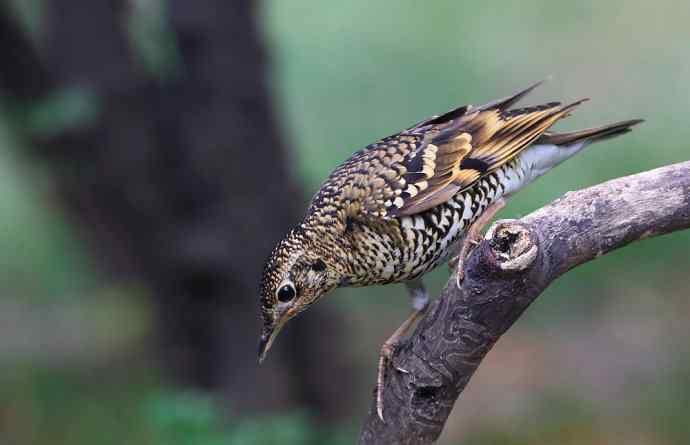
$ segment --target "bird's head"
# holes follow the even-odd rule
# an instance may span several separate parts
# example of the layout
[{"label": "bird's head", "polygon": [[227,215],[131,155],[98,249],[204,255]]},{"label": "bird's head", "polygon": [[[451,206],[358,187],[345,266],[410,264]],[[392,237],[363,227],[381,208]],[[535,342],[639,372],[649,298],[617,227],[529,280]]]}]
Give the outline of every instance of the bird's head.
[{"label": "bird's head", "polygon": [[259,346],[259,362],[264,359],[274,340],[287,321],[306,309],[330,291],[342,283],[344,274],[333,249],[328,249],[327,242],[315,234],[305,232],[299,228],[291,231],[274,249],[265,266],[261,286],[261,309],[264,323]]}]

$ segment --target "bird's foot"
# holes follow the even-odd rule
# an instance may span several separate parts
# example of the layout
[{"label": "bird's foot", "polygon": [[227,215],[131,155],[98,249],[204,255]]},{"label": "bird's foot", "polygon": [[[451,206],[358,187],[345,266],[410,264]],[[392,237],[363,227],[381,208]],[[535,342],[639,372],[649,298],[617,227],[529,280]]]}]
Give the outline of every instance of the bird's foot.
[{"label": "bird's foot", "polygon": [[391,362],[397,345],[388,341],[383,344],[380,352],[377,375],[376,394],[376,405],[377,413],[381,421],[384,422],[383,412],[384,396],[385,378],[388,367]]},{"label": "bird's foot", "polygon": [[499,198],[487,207],[477,219],[476,221],[471,224],[460,244],[456,261],[456,284],[459,288],[465,276],[464,269],[464,263],[473,247],[478,245],[481,240],[481,231],[483,227],[487,225],[497,212],[505,206],[506,202],[505,198]]},{"label": "bird's foot", "polygon": [[475,237],[469,237],[473,234],[468,233],[468,237],[463,242],[458,254],[449,261],[449,267],[456,270],[456,284],[459,289],[465,276],[465,262],[474,247],[479,246],[481,238],[479,234],[475,234]]},{"label": "bird's foot", "polygon": [[384,399],[384,394],[385,380],[387,371],[391,365],[397,371],[405,374],[409,374],[409,371],[393,363],[393,357],[399,344],[396,342],[391,342],[387,341],[383,345],[380,352],[377,375],[376,394],[376,405],[377,413],[382,422],[384,419],[383,415]]},{"label": "bird's foot", "polygon": [[394,364],[392,360],[396,350],[403,338],[418,319],[426,311],[429,301],[429,295],[420,280],[416,280],[405,283],[412,301],[413,312],[408,317],[388,339],[383,343],[380,353],[377,373],[376,390],[376,405],[377,413],[382,422],[384,421],[383,412],[385,380],[387,370],[391,364],[395,370],[408,375],[409,371]]}]

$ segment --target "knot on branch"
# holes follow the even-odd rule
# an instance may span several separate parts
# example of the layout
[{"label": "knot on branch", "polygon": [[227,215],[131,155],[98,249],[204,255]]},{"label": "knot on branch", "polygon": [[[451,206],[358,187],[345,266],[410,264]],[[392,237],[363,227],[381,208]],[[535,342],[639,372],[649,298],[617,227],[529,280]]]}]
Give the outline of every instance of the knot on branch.
[{"label": "knot on branch", "polygon": [[495,222],[485,236],[486,243],[483,251],[484,261],[500,271],[507,272],[515,272],[524,270],[531,266],[538,254],[538,246],[528,227],[521,223],[515,220],[504,220]]}]

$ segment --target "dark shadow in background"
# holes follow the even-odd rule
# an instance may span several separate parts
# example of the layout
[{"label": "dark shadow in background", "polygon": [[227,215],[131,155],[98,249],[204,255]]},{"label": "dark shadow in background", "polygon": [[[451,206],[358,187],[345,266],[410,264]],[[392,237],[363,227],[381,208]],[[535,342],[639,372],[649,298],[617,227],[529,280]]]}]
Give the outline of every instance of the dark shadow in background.
[{"label": "dark shadow in background", "polygon": [[125,28],[128,1],[52,0],[47,2],[46,31],[39,45],[33,46],[6,10],[0,14],[0,46],[4,60],[0,65],[0,87],[5,96],[18,103],[37,101],[57,91],[75,87],[83,88],[97,105],[97,116],[89,121],[48,136],[27,135],[37,150],[29,154],[45,163],[54,173],[66,213],[88,241],[96,258],[118,278],[142,280],[151,291],[157,316],[157,355],[163,368],[177,383],[222,392],[234,412],[246,413],[305,405],[323,420],[341,418],[351,407],[351,368],[346,359],[335,354],[346,332],[341,319],[327,307],[322,306],[287,330],[264,367],[255,364],[258,331],[258,284],[263,263],[274,244],[300,217],[302,194],[289,172],[285,145],[280,139],[272,111],[266,79],[267,62],[255,18],[256,2],[246,0],[193,2],[178,0],[169,3],[169,25],[181,60],[176,70],[162,80],[138,64]]}]

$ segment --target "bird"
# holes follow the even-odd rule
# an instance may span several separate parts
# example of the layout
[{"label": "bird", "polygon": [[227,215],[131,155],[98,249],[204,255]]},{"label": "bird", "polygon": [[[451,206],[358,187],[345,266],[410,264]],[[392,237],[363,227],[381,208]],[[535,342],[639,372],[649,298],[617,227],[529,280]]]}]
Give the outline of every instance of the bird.
[{"label": "bird", "polygon": [[384,138],[356,152],[333,171],[313,197],[303,220],[278,243],[268,258],[261,278],[260,299],[263,322],[259,345],[259,363],[263,360],[286,322],[313,305],[336,288],[404,283],[411,301],[412,313],[381,347],[376,380],[376,410],[383,422],[383,390],[386,373],[396,349],[415,322],[424,314],[430,299],[422,280],[422,276],[444,262],[455,264],[458,284],[463,280],[465,259],[480,238],[481,230],[504,205],[508,198],[545,173],[591,144],[627,133],[642,119],[628,120],[594,128],[562,133],[550,132],[550,127],[588,99],[568,103],[554,102],[521,108],[511,108],[540,84],[542,80],[512,95],[481,106],[465,105],[421,121],[398,133]]}]

